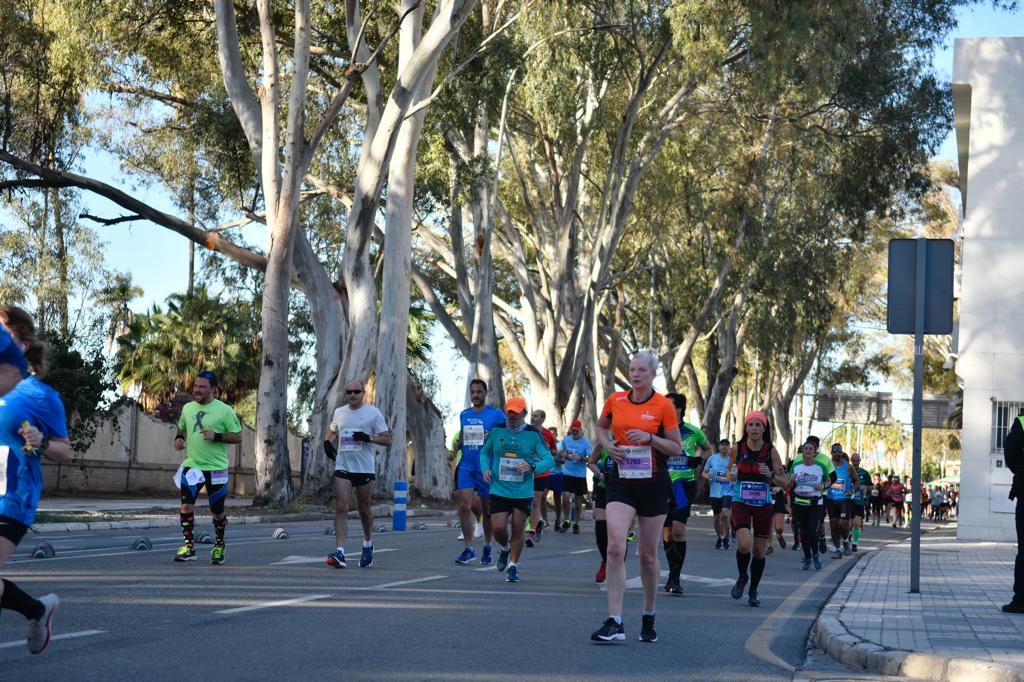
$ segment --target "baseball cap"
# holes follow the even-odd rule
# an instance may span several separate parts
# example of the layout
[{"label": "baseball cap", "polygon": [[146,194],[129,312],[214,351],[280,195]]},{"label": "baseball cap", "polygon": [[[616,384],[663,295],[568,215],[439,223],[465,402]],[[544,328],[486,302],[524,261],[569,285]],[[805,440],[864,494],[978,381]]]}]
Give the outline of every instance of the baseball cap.
[{"label": "baseball cap", "polygon": [[505,411],[508,412],[517,412],[515,413],[523,412],[528,408],[524,398],[518,396],[507,399]]},{"label": "baseball cap", "polygon": [[28,377],[29,374],[27,362],[21,349],[5,327],[0,326],[0,364],[8,364],[17,367],[20,371],[23,377]]},{"label": "baseball cap", "polygon": [[576,419],[571,422],[570,429],[582,429],[582,424],[580,420]]}]

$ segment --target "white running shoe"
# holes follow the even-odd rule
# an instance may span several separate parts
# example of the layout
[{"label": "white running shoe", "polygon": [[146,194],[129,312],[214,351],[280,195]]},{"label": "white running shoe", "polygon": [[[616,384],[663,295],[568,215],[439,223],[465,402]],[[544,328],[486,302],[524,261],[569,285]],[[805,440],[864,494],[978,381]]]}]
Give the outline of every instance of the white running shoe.
[{"label": "white running shoe", "polygon": [[481,522],[476,522],[474,529],[474,538],[481,538],[483,535],[483,530]]},{"label": "white running shoe", "polygon": [[44,612],[38,620],[29,620],[27,639],[28,650],[33,654],[43,653],[50,641],[52,632],[51,624],[52,618],[61,601],[56,594],[48,594],[38,599],[44,605]]},{"label": "white running shoe", "polygon": [[464,533],[462,532],[461,531],[457,538],[458,541],[463,541],[464,539]]}]

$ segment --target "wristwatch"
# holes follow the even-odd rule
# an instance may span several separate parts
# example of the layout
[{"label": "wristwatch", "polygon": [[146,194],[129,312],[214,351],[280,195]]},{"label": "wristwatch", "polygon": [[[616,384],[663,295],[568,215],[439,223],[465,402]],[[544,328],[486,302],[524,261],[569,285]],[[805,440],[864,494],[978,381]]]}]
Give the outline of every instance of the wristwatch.
[{"label": "wristwatch", "polygon": [[50,439],[44,436],[41,441],[39,446],[35,447],[35,451],[41,454],[45,452],[48,448],[50,443]]}]

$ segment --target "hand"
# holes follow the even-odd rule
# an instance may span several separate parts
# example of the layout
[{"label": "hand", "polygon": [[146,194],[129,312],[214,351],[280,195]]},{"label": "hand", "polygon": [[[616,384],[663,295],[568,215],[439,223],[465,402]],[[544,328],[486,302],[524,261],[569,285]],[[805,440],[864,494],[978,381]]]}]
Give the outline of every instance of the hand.
[{"label": "hand", "polygon": [[706,480],[710,480],[710,473],[706,471],[705,471],[700,475]]},{"label": "hand", "polygon": [[772,474],[772,470],[768,466],[764,464],[759,464],[758,469],[759,473],[765,476],[769,476]]},{"label": "hand", "polygon": [[730,469],[727,474],[727,480],[731,482],[735,482],[737,479],[737,472],[731,468]]},{"label": "hand", "polygon": [[211,430],[205,428],[202,432],[204,440],[209,441],[213,441],[215,437],[215,433]]},{"label": "hand", "polygon": [[610,457],[617,463],[623,463],[625,456],[625,451],[619,444],[610,444],[606,449]]},{"label": "hand", "polygon": [[329,440],[325,440],[323,444],[325,456],[333,460],[336,459],[337,454],[337,450],[334,444]]},{"label": "hand", "polygon": [[367,443],[371,442],[371,436],[364,432],[356,431],[352,433],[352,438],[354,441]]},{"label": "hand", "polygon": [[181,451],[185,449],[185,441],[184,437],[176,437],[173,444],[174,450]]},{"label": "hand", "polygon": [[25,450],[34,450],[41,445],[43,438],[42,432],[36,427],[31,425],[27,422],[23,422],[21,427],[18,432],[21,437],[25,439]]},{"label": "hand", "polygon": [[532,470],[532,465],[524,460],[519,460],[516,464],[517,470],[522,473]]},{"label": "hand", "polygon": [[652,436],[650,433],[641,429],[631,429],[625,434],[630,443],[637,445],[646,445],[650,444]]},{"label": "hand", "polygon": [[816,491],[821,492],[823,489],[823,485],[820,483],[816,484],[815,484],[814,488]]},{"label": "hand", "polygon": [[484,480],[486,483],[490,484],[492,479],[492,472],[488,469],[487,469],[482,472]]}]

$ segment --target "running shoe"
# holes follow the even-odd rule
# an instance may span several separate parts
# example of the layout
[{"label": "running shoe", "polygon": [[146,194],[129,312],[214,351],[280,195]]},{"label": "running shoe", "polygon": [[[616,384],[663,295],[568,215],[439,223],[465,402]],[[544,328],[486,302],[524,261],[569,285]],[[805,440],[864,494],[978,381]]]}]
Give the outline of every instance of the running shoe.
[{"label": "running shoe", "polygon": [[723,540],[722,538],[718,538],[716,539],[715,550],[720,550],[724,548],[722,546]]},{"label": "running shoe", "polygon": [[196,557],[194,548],[187,545],[184,545],[177,551],[174,557],[174,562],[181,562],[194,561]]},{"label": "running shoe", "polygon": [[769,545],[766,551],[766,555],[770,555],[773,554],[774,550],[774,547]]},{"label": "running shoe", "polygon": [[786,541],[784,537],[780,535],[779,537],[778,535],[778,541],[781,549],[785,549],[786,547]]},{"label": "running shoe", "polygon": [[798,542],[794,542],[792,546],[792,550],[795,551],[799,550],[800,548],[800,546]]},{"label": "running shoe", "polygon": [[1017,614],[1024,613],[1024,602],[1019,602],[1012,600],[1011,602],[1006,604],[1001,607],[1002,612],[1007,613],[1013,613]]},{"label": "running shoe", "polygon": [[822,563],[819,555],[814,555],[813,559],[813,563],[816,570],[821,570],[822,568]]},{"label": "running shoe", "polygon": [[510,553],[510,550],[506,550],[502,549],[499,553],[496,565],[497,570],[500,572],[504,572],[508,566]]},{"label": "running shoe", "polygon": [[367,568],[372,566],[373,562],[373,546],[371,546],[362,548],[361,556],[358,564],[360,568]]},{"label": "running shoe", "polygon": [[28,624],[27,643],[29,651],[33,654],[38,654],[43,652],[50,642],[52,633],[52,619],[55,612],[60,603],[59,597],[54,594],[48,594],[38,599],[44,607],[43,613],[39,619],[30,619]]},{"label": "running shoe", "polygon": [[580,533],[579,523],[574,523],[573,525],[572,523],[572,533],[575,535],[581,534]]},{"label": "running shoe", "polygon": [[348,567],[347,565],[344,553],[339,549],[337,549],[329,555],[326,560],[327,565],[340,569]]},{"label": "running shoe", "polygon": [[844,540],[842,549],[845,556],[849,556],[851,553],[851,544],[849,540]]},{"label": "running shoe", "polygon": [[684,596],[685,593],[678,580],[669,579],[666,583],[663,588],[665,592],[670,594],[680,596]]},{"label": "running shoe", "polygon": [[734,542],[736,541],[736,537],[734,529],[732,532],[731,530],[730,537],[731,541]]},{"label": "running shoe", "polygon": [[474,528],[474,538],[479,538],[483,536],[483,528],[481,522],[476,522]]},{"label": "running shoe", "polygon": [[594,581],[599,584],[604,584],[606,580],[606,563],[602,561],[595,575]]},{"label": "running shoe", "polygon": [[637,536],[635,532],[634,531],[630,531],[627,536],[627,542],[636,542],[637,540]]},{"label": "running shoe", "polygon": [[742,596],[748,581],[748,575],[740,575],[730,592],[732,599],[740,599]]},{"label": "running shoe", "polygon": [[476,554],[474,550],[471,546],[467,546],[455,561],[455,563],[465,565],[473,562],[476,558]]},{"label": "running shoe", "polygon": [[462,532],[461,531],[457,538],[458,541],[464,541],[464,533]]},{"label": "running shoe", "polygon": [[211,565],[219,565],[223,564],[225,557],[225,549],[223,545],[215,545],[211,552]]},{"label": "running shoe", "polygon": [[517,567],[513,565],[514,566],[509,566],[506,572],[505,577],[505,582],[515,583],[520,581]]},{"label": "running shoe", "polygon": [[802,570],[806,571],[810,569],[811,564],[811,560],[809,559],[806,559],[802,560]]},{"label": "running shoe", "polygon": [[852,552],[857,552],[858,550],[858,545],[855,543],[851,544]]},{"label": "running shoe", "polygon": [[591,640],[597,642],[602,642],[625,641],[624,629],[621,623],[616,623],[614,619],[609,617],[600,628],[591,635]]},{"label": "running shoe", "polygon": [[491,545],[484,545],[481,553],[480,562],[482,566],[488,566],[492,565],[493,561]]},{"label": "running shoe", "polygon": [[657,635],[654,628],[655,620],[655,615],[643,615],[641,632],[638,639],[643,642],[652,643],[657,642]]},{"label": "running shoe", "polygon": [[561,528],[563,532],[568,531],[571,525],[572,525],[569,520],[563,520],[561,526]]},{"label": "running shoe", "polygon": [[561,528],[561,523],[556,521],[556,522],[553,527],[553,530],[557,533],[561,533],[565,531]]},{"label": "running shoe", "polygon": [[527,535],[525,542],[525,546],[532,548],[539,540],[534,532],[530,531]]},{"label": "running shoe", "polygon": [[729,541],[727,538],[723,538],[723,542],[722,549],[725,550],[729,550],[730,544],[729,546]]},{"label": "running shoe", "polygon": [[826,539],[822,536],[819,540],[819,554],[826,554],[828,551]]},{"label": "running shoe", "polygon": [[756,592],[750,592],[748,596],[748,605],[752,607],[759,607],[761,604]]},{"label": "running shoe", "polygon": [[544,530],[547,524],[542,518],[538,523],[535,533],[536,536],[534,541],[539,542],[542,536]]},{"label": "running shoe", "polygon": [[834,559],[840,559],[843,557],[843,553],[841,549],[836,548],[833,550],[832,557]]}]

